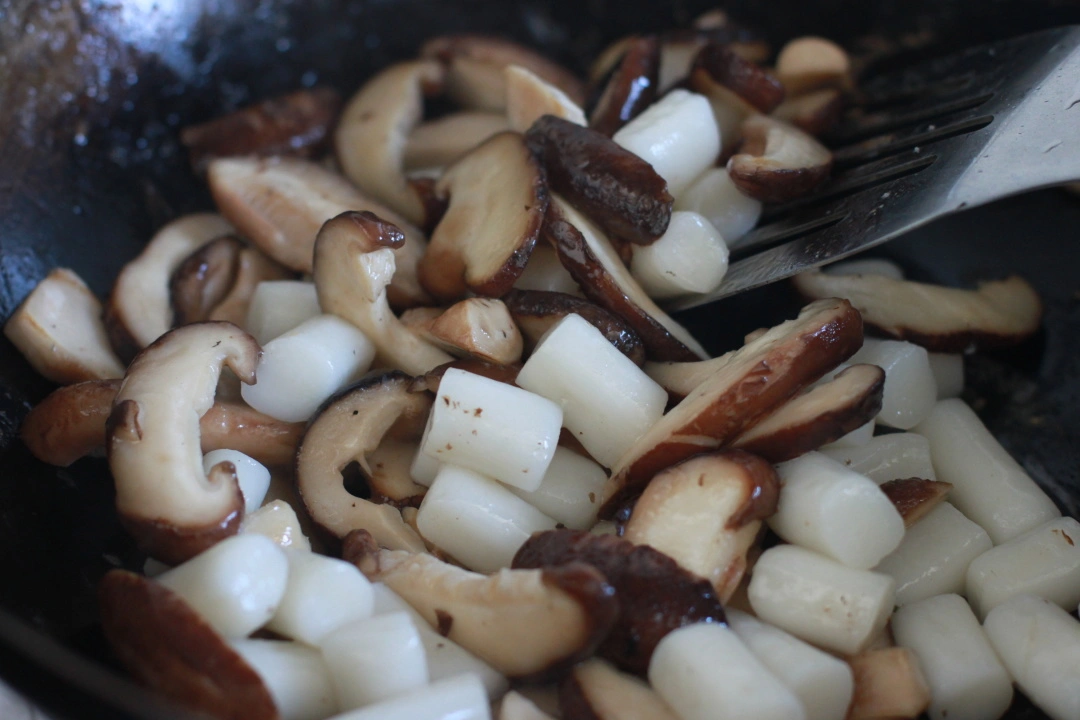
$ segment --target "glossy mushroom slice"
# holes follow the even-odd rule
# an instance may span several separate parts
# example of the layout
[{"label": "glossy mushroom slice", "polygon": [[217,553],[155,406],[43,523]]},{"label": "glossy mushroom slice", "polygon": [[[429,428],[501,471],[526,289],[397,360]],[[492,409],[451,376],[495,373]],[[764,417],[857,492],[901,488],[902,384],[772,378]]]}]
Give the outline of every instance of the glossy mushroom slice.
[{"label": "glossy mushroom slice", "polygon": [[102,305],[81,279],[71,270],[59,268],[50,272],[31,292],[4,325],[4,333],[40,375],[52,381],[63,384],[122,377],[125,368],[110,346],[107,334],[101,319]]},{"label": "glossy mushroom slice", "polygon": [[667,633],[682,626],[699,622],[724,622],[724,613],[720,602],[710,582],[685,570],[665,554],[648,546],[639,546],[612,535],[595,535],[585,531],[559,529],[534,534],[519,550],[513,561],[513,568],[554,568],[571,563],[586,563],[597,568],[614,588],[619,607],[618,617],[610,633],[597,650],[598,655],[635,674],[644,675],[655,647]]},{"label": "glossy mushroom slice", "polygon": [[567,70],[528,48],[506,40],[490,36],[471,34],[439,36],[425,43],[421,50],[421,57],[440,59],[447,67],[446,92],[449,97],[465,108],[501,112],[506,108],[506,87],[503,72],[506,67],[516,65],[526,69],[559,89],[579,106],[584,104],[584,89],[580,80]]},{"label": "glossy mushroom slice", "polygon": [[580,563],[534,570],[501,570],[488,576],[465,570],[428,555],[378,549],[365,533],[353,533],[346,540],[343,557],[357,565],[371,581],[382,582],[409,603],[435,629],[508,677],[535,682],[558,677],[580,660],[591,655],[612,627],[618,608],[614,590],[596,568]]},{"label": "glossy mushroom slice", "polygon": [[582,126],[586,125],[586,117],[582,108],[558,88],[526,69],[515,65],[506,68],[504,72],[505,76],[507,99],[507,115],[512,130],[522,133],[526,132],[536,120],[545,115],[551,115]]},{"label": "glossy mushroom slice", "polygon": [[395,274],[396,265],[393,250],[406,240],[399,229],[369,212],[346,212],[327,221],[318,232],[315,243],[313,273],[320,306],[324,312],[337,315],[359,328],[376,347],[378,362],[414,375],[420,375],[437,366],[450,361],[452,357],[410,331],[394,314],[388,301],[387,290]]},{"label": "glossy mushroom slice", "polygon": [[324,222],[346,211],[371,211],[397,226],[403,232],[406,241],[394,251],[397,272],[388,291],[388,297],[394,307],[401,308],[424,304],[431,300],[420,287],[416,275],[416,266],[427,244],[420,230],[380,203],[364,195],[344,178],[312,162],[294,158],[224,158],[211,161],[208,170],[208,180],[213,197],[221,212],[257,247],[274,260],[293,270],[307,273],[312,270],[314,240]]},{"label": "glossy mushroom slice", "polygon": [[255,247],[243,247],[237,257],[235,274],[232,285],[210,312],[207,319],[211,320],[229,322],[241,327],[246,327],[251,303],[259,283],[291,279],[295,274],[287,268],[273,260]]},{"label": "glossy mushroom slice", "polygon": [[180,134],[181,143],[188,148],[190,160],[197,171],[204,170],[209,160],[215,157],[256,155],[263,156],[291,155],[308,158],[323,148],[336,121],[341,102],[338,93],[330,88],[315,88],[277,96],[198,125],[185,127]]},{"label": "glossy mushroom slice", "polygon": [[211,312],[226,296],[236,280],[239,256],[245,244],[235,236],[227,235],[215,239],[201,246],[181,262],[173,272],[169,282],[170,299],[173,312],[173,325],[178,326],[208,320]]},{"label": "glossy mushroom slice", "polygon": [[415,126],[406,141],[403,159],[406,170],[424,170],[448,166],[492,136],[510,129],[506,115],[487,112],[463,111],[444,116]]},{"label": "glossy mushroom slice", "polygon": [[639,366],[645,362],[645,349],[639,337],[626,321],[596,304],[578,297],[564,293],[535,290],[520,290],[514,289],[502,299],[524,338],[526,351],[531,352],[544,334],[560,320],[570,314],[577,314],[597,328],[609,342]]},{"label": "glossy mushroom slice", "polygon": [[336,155],[345,175],[363,191],[393,209],[412,224],[423,226],[428,222],[428,209],[420,193],[404,174],[404,155],[409,132],[422,120],[425,95],[437,94],[441,89],[445,74],[444,66],[433,60],[422,60],[395,64],[383,70],[367,81],[345,107],[335,133]]},{"label": "glossy mushroom slice", "polygon": [[663,178],[647,162],[601,133],[553,116],[544,116],[535,122],[526,134],[526,142],[545,166],[551,188],[588,216],[607,233],[637,244],[648,244],[658,239],[667,229],[674,201]]},{"label": "glossy mushroom slice", "polygon": [[771,464],[757,456],[738,450],[732,450],[693,457],[658,474],[649,484],[634,506],[630,519],[625,525],[623,537],[634,544],[651,546],[675,560],[681,567],[711,582],[721,602],[727,603],[747,571],[747,553],[757,538],[763,521],[776,511],[780,488],[780,482]]},{"label": "glossy mushroom slice", "polygon": [[561,261],[589,299],[626,321],[640,337],[650,358],[666,361],[688,361],[707,357],[706,352],[690,334],[655,304],[633,278],[608,239],[601,231],[560,197],[554,196],[544,227],[544,234],[556,247]]},{"label": "glossy mushroom slice", "polygon": [[832,154],[827,148],[810,135],[787,123],[758,115],[749,118],[742,125],[743,146],[728,162],[728,172],[735,185],[747,195],[763,202],[780,203],[811,193],[828,178],[832,165]]},{"label": "glossy mushroom slice", "polygon": [[621,504],[634,495],[658,472],[692,455],[726,447],[736,438],[810,384],[854,354],[862,344],[862,322],[858,312],[845,300],[817,301],[804,308],[796,319],[784,322],[735,352],[722,367],[694,390],[638,440],[616,465],[603,492],[601,518],[609,518]]},{"label": "glossy mushroom slice", "polygon": [[244,383],[255,383],[255,368],[262,349],[252,337],[229,323],[199,323],[172,330],[138,355],[128,368],[107,423],[107,453],[116,488],[116,504],[121,521],[143,549],[154,558],[173,565],[182,562],[237,531],[244,505],[232,463],[220,463],[207,474],[203,471],[199,419],[211,408],[221,369],[226,364]]},{"label": "glossy mushroom slice", "polygon": [[559,701],[563,720],[676,720],[675,714],[657,693],[646,683],[637,677],[620,672],[608,663],[597,658],[592,658],[576,666],[560,685]]},{"label": "glossy mushroom slice", "polygon": [[1042,318],[1043,306],[1038,294],[1028,282],[1018,276],[979,284],[976,291],[894,279],[878,275],[832,275],[816,271],[801,274],[794,279],[796,290],[810,298],[826,296],[847,298],[862,314],[866,325],[880,334],[918,344],[934,352],[955,353],[1011,345],[1022,341],[1037,331]]},{"label": "glossy mushroom slice", "polygon": [[281,717],[270,691],[257,671],[179,595],[157,582],[124,570],[110,570],[98,584],[98,601],[102,629],[122,665],[141,683],[190,710],[223,720],[276,720]]},{"label": "glossy mushroom slice", "polygon": [[156,340],[173,326],[173,313],[170,294],[170,280],[176,268],[190,255],[211,240],[235,232],[232,226],[221,216],[209,213],[202,213],[184,216],[166,225],[157,232],[138,257],[126,264],[117,277],[106,306],[105,322],[113,348],[125,360],[132,358],[140,350]]},{"label": "glossy mushroom slice", "polygon": [[645,372],[666,390],[672,403],[678,403],[730,361],[735,351],[729,352],[711,359],[685,362],[664,362],[648,361],[644,366]]},{"label": "glossy mushroom slice", "polygon": [[919,521],[945,500],[952,487],[950,483],[913,477],[888,481],[880,485],[881,489],[893,503],[903,519],[905,527],[910,527]]},{"label": "glossy mushroom slice", "polygon": [[845,369],[834,378],[813,388],[789,401],[734,440],[732,445],[763,457],[774,463],[780,463],[797,457],[838,439],[873,420],[881,410],[886,373],[877,365],[857,364]]},{"label": "glossy mushroom slice", "polygon": [[[63,467],[106,447],[106,424],[121,383],[120,379],[83,382],[59,388],[44,399],[28,413],[20,429],[20,437],[34,456],[47,464]],[[260,413],[243,404],[216,402],[200,420],[201,447],[203,454],[217,449],[231,449],[246,454],[266,466],[280,466],[292,463],[296,447],[304,428],[302,423],[283,423]]]},{"label": "glossy mushroom slice", "polygon": [[[418,442],[432,401],[430,393],[411,391],[412,378],[404,373],[393,371],[380,374],[370,374],[358,383],[330,398],[317,413],[302,438],[296,457],[297,489],[309,514],[323,531],[342,540],[353,530],[366,529],[381,546],[417,552],[424,552],[423,540],[402,520],[400,510],[393,505],[374,502],[352,495],[345,487],[343,471],[354,462],[375,495],[398,494],[379,484],[380,476],[373,471],[372,456],[386,440]],[[425,488],[418,488],[416,494],[421,494]]]},{"label": "glossy mushroom slice", "polygon": [[729,157],[743,139],[743,123],[749,118],[763,112],[768,113],[780,104],[784,97],[784,90],[778,79],[759,66],[741,57],[730,46],[711,43],[702,48],[693,61],[687,81],[690,88],[708,98],[721,135],[721,158]]},{"label": "glossy mushroom slice", "polygon": [[506,365],[520,362],[523,350],[523,338],[505,303],[500,300],[489,298],[467,298],[443,310],[435,308],[415,308],[402,315],[402,322],[431,342],[451,354],[460,357],[470,357],[493,364]]},{"label": "glossy mushroom slice", "polygon": [[660,43],[655,35],[628,38],[621,51],[623,55],[612,69],[590,113],[589,127],[609,137],[635,117],[656,99],[658,92],[660,53]]},{"label": "glossy mushroom slice", "polygon": [[436,185],[437,196],[450,199],[447,210],[435,229],[418,269],[421,283],[436,298],[446,301],[461,299],[468,290],[483,296],[500,297],[506,293],[523,271],[538,237],[548,203],[547,185],[544,172],[518,133],[506,132],[490,138],[447,169]]}]

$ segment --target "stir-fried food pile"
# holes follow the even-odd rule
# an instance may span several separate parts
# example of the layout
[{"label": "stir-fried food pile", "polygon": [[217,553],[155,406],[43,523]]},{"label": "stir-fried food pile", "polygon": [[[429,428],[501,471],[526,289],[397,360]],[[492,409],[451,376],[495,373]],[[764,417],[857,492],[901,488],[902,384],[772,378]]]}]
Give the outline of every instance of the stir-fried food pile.
[{"label": "stir-fried food pile", "polygon": [[[856,87],[849,57],[820,37],[794,39],[778,52],[715,13],[682,31],[622,39],[599,56],[586,81],[525,47],[487,36],[449,36],[428,41],[417,58],[382,69],[343,104],[332,90],[306,90],[270,100],[183,131],[194,169],[206,177],[218,212],[181,217],[160,230],[120,274],[104,306],[68,268],[46,276],[4,328],[41,374],[61,385],[27,417],[21,436],[36,458],[61,467],[104,450],[115,485],[119,520],[150,559],[143,573],[113,570],[100,581],[101,625],[117,656],[136,678],[186,707],[220,718],[262,720],[479,718],[829,720],[1000,718],[1013,703],[1013,685],[1056,720],[1080,718],[1080,532],[1001,446],[963,400],[963,353],[1020,342],[1039,328],[1042,303],[1027,282],[1014,276],[964,290],[912,282],[887,260],[859,260],[795,278],[806,307],[716,357],[661,308],[665,300],[713,291],[723,283],[730,251],[756,225],[764,207],[810,194],[829,180],[833,156],[822,141]],[[428,118],[429,98],[455,110]]]}]

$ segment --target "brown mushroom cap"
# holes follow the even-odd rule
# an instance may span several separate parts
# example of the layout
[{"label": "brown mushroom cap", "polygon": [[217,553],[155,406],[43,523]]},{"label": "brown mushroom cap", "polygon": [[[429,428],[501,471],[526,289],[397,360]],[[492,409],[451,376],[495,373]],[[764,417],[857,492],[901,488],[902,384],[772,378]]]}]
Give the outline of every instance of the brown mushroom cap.
[{"label": "brown mushroom cap", "polygon": [[656,473],[694,454],[726,447],[740,434],[856,352],[864,340],[860,314],[846,301],[832,299],[812,303],[803,309],[798,318],[782,323],[734,353],[728,361],[642,436],[618,462],[603,492],[601,517],[610,518],[617,508],[647,483]]},{"label": "brown mushroom cap", "polygon": [[473,34],[461,34],[437,37],[424,43],[420,55],[425,58],[437,58],[447,65],[446,94],[465,108],[502,112],[506,105],[506,91],[503,70],[512,65],[523,67],[559,89],[578,105],[583,105],[585,100],[584,88],[580,80],[569,71],[532,50],[521,45],[496,37]]},{"label": "brown mushroom cap", "polygon": [[500,113],[464,111],[447,115],[415,126],[407,139],[403,159],[406,170],[440,168],[449,165],[492,136],[510,129],[506,116]]},{"label": "brown mushroom cap", "polygon": [[661,472],[650,482],[634,506],[630,519],[625,526],[623,537],[631,543],[650,546],[672,558],[684,569],[711,582],[721,601],[726,603],[739,584],[747,569],[747,553],[758,537],[762,521],[775,513],[780,492],[780,482],[771,464],[761,458],[738,449],[695,456]]},{"label": "brown mushroom cap", "polygon": [[561,198],[555,196],[544,223],[544,234],[556,247],[560,260],[588,298],[626,321],[640,337],[652,359],[685,361],[707,357],[705,351],[693,337],[653,302],[630,274],[608,239],[596,227]]},{"label": "brown mushroom cap", "polygon": [[223,720],[277,720],[280,715],[269,690],[259,674],[193,609],[178,595],[157,582],[124,570],[110,570],[98,584],[98,602],[103,632],[121,663],[138,681],[187,709]]},{"label": "brown mushroom cap", "polygon": [[570,563],[586,563],[597,568],[614,588],[619,608],[618,617],[610,633],[597,650],[598,655],[631,672],[644,675],[655,647],[666,634],[682,626],[698,622],[725,622],[723,609],[711,583],[683,569],[666,555],[646,545],[639,546],[612,535],[594,535],[588,532],[559,529],[533,534],[515,555],[512,568],[553,568]]},{"label": "brown mushroom cap", "polygon": [[255,383],[255,368],[262,349],[252,337],[229,323],[199,323],[172,330],[143,351],[130,364],[107,423],[107,453],[116,488],[116,502],[121,521],[148,554],[171,565],[182,562],[237,531],[243,511],[243,499],[230,463],[219,464],[208,475],[203,472],[199,419],[211,408],[222,365],[227,365],[244,383]]},{"label": "brown mushroom cap", "polygon": [[[670,402],[678,403],[730,361],[735,351],[730,351],[715,358],[686,362],[648,362],[643,366],[646,373],[668,392]],[[749,334],[746,338],[746,343],[752,342],[752,338]],[[757,332],[763,334],[767,330],[763,329]]]},{"label": "brown mushroom cap", "polygon": [[396,273],[387,296],[393,305],[401,308],[424,304],[431,300],[420,287],[416,275],[416,266],[427,245],[421,231],[384,205],[364,195],[344,178],[312,162],[294,158],[222,158],[209,163],[207,178],[215,201],[222,213],[256,246],[270,257],[288,268],[302,272],[311,272],[313,260],[313,244],[321,226],[328,220],[346,211],[370,211],[394,224],[404,233],[406,241],[395,249]]},{"label": "brown mushroom cap", "polygon": [[487,577],[444,562],[428,554],[415,554],[399,551],[380,550],[359,532],[346,539],[344,558],[354,563],[373,581],[383,582],[419,612],[433,627],[507,676],[527,681],[539,681],[560,676],[581,659],[590,656],[612,627],[618,606],[613,589],[595,568],[578,562],[541,570],[502,570]]},{"label": "brown mushroom cap", "polygon": [[[27,415],[20,430],[20,437],[37,459],[52,465],[64,467],[106,446],[106,423],[121,383],[120,379],[83,382],[59,388],[35,406]],[[277,466],[293,463],[297,444],[304,429],[303,423],[285,423],[258,412],[244,404],[216,402],[199,421],[202,453],[218,449],[233,449],[248,455],[264,465]]]},{"label": "brown mushroom cap", "polygon": [[414,225],[426,225],[427,208],[417,190],[404,175],[404,155],[409,133],[423,118],[424,96],[438,93],[441,89],[445,74],[444,66],[433,60],[421,60],[395,64],[381,71],[364,84],[345,107],[335,133],[336,154],[345,175],[364,192],[387,205]]},{"label": "brown mushroom cap", "polygon": [[173,311],[173,325],[180,326],[209,319],[210,312],[224,299],[235,282],[239,256],[245,245],[240,239],[230,234],[210,241],[199,248],[181,262],[173,272],[169,282],[170,299]]},{"label": "brown mushroom cap", "polygon": [[913,477],[885,482],[880,487],[893,503],[904,520],[905,527],[911,527],[944,501],[952,488],[952,484],[945,482]]},{"label": "brown mushroom cap", "polygon": [[639,114],[655,100],[658,94],[660,54],[660,45],[656,36],[649,35],[626,39],[621,58],[613,69],[590,113],[589,127],[609,137]]},{"label": "brown mushroom cap", "polygon": [[419,265],[419,277],[425,289],[440,300],[458,300],[469,290],[479,295],[499,297],[507,292],[523,271],[538,237],[548,203],[547,187],[544,172],[518,133],[506,132],[492,137],[448,168],[435,187],[440,197],[449,197],[449,206],[433,233],[428,248]]},{"label": "brown mushroom cap", "polygon": [[370,374],[356,384],[338,393],[326,401],[311,421],[302,439],[296,455],[297,489],[309,514],[321,529],[333,537],[343,539],[353,530],[366,530],[384,547],[421,552],[426,548],[420,537],[402,520],[400,510],[389,504],[380,504],[354,496],[345,488],[342,471],[355,461],[369,483],[373,475],[371,456],[387,438],[406,426],[418,440],[433,398],[429,393],[412,391],[413,378],[399,371]]},{"label": "brown mushroom cap", "polygon": [[545,166],[551,188],[588,216],[608,233],[637,244],[649,244],[659,238],[667,229],[674,202],[665,181],[650,164],[600,132],[548,115],[537,120],[526,134],[526,142]]},{"label": "brown mushroom cap", "polygon": [[1004,280],[981,283],[975,291],[894,279],[877,275],[833,275],[812,270],[793,279],[797,291],[810,298],[825,296],[847,298],[862,314],[866,325],[882,335],[919,344],[934,352],[954,353],[1012,345],[1020,342],[1037,332],[1044,308],[1037,293],[1022,277],[1013,276]]},{"label": "brown mushroom cap", "polygon": [[695,59],[694,69],[703,69],[714,82],[732,91],[760,112],[769,113],[784,100],[785,88],[778,79],[765,69],[747,60],[725,44],[711,42],[702,48]]},{"label": "brown mushroom cap", "polygon": [[575,667],[560,685],[559,700],[563,720],[677,720],[675,714],[650,686],[637,677],[619,672],[608,663],[597,658],[591,658]]},{"label": "brown mushroom cap", "polygon": [[597,328],[609,342],[639,366],[645,361],[645,349],[636,332],[621,318],[596,304],[578,297],[563,293],[533,290],[520,290],[514,289],[502,299],[523,336],[527,351],[531,352],[545,332],[561,319],[570,314],[577,314]]},{"label": "brown mushroom cap", "polygon": [[122,377],[124,370],[123,365],[113,352],[101,316],[103,307],[84,282],[71,270],[58,268],[53,270],[40,282],[15,311],[4,325],[4,334],[18,349],[39,374],[48,379],[63,384]]},{"label": "brown mushroom cap", "polygon": [[763,202],[784,202],[810,193],[827,180],[833,161],[831,152],[810,135],[787,123],[758,115],[749,118],[742,125],[743,144],[739,152],[728,160],[728,172],[735,185],[746,194]]},{"label": "brown mushroom cap", "polygon": [[377,348],[379,363],[416,376],[453,359],[449,355],[410,331],[393,313],[388,302],[387,291],[396,273],[393,249],[404,241],[401,230],[369,212],[345,212],[329,220],[319,229],[315,243],[313,273],[320,306],[324,312],[337,315],[359,328]]},{"label": "brown mushroom cap", "polygon": [[732,445],[764,457],[774,464],[793,459],[842,437],[874,419],[881,410],[885,378],[885,372],[876,365],[858,364],[845,369],[834,378],[790,400],[737,438]]},{"label": "brown mushroom cap", "polygon": [[207,319],[217,321],[230,322],[242,328],[246,325],[249,308],[256,289],[260,282],[290,279],[295,276],[292,272],[254,247],[244,247],[237,256],[235,276],[231,287],[211,311]]},{"label": "brown mushroom cap", "polygon": [[204,170],[209,160],[215,157],[256,155],[263,156],[291,155],[308,158],[323,148],[336,121],[341,102],[338,93],[329,87],[302,90],[271,98],[201,124],[185,127],[180,134],[181,143],[188,148],[191,161],[197,171]]},{"label": "brown mushroom cap", "polygon": [[184,260],[210,240],[234,232],[233,227],[221,216],[209,212],[184,216],[164,226],[157,232],[137,258],[126,264],[117,277],[106,306],[105,321],[111,343],[122,359],[130,359],[143,348],[156,340],[173,326],[173,314],[169,289],[170,279],[174,271]]}]

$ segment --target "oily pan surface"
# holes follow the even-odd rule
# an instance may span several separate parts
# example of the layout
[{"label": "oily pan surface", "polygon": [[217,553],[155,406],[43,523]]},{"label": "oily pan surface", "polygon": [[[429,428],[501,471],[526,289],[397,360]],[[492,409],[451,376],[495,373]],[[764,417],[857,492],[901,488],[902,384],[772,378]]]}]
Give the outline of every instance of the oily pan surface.
[{"label": "oily pan surface", "polygon": [[[39,280],[56,264],[73,268],[102,297],[121,267],[161,224],[181,213],[211,207],[207,191],[191,173],[176,139],[178,129],[272,94],[314,84],[335,86],[347,95],[377,68],[410,55],[427,36],[454,31],[499,32],[541,48],[579,71],[607,40],[641,29],[671,27],[712,6],[707,2],[542,2],[538,0],[284,1],[97,2],[8,0],[0,29],[0,308],[4,321]],[[141,568],[142,558],[117,524],[106,463],[97,458],[61,470],[36,463],[14,437],[27,410],[50,390],[5,339],[0,342],[0,569],[0,675],[41,700],[63,717],[164,716],[128,682],[104,674],[95,665],[114,665],[96,626],[94,583],[110,567]],[[1048,190],[947,219],[882,249],[916,278],[959,285],[1020,271],[1043,293],[1047,306],[1044,332],[1010,353],[968,359],[968,399],[1011,452],[1072,516],[1080,513],[1080,287],[1071,271],[1080,260],[1080,200]],[[776,43],[797,34],[821,33],[854,47],[868,35],[884,51],[879,67],[896,66],[910,57],[1080,19],[1080,8],[1066,2],[909,2],[744,2],[729,3],[732,15],[769,32]],[[772,287],[682,316],[694,335],[714,352],[731,347],[744,332],[793,314],[798,302],[783,287]],[[1042,717],[1025,706],[1013,710],[1012,718]]]}]

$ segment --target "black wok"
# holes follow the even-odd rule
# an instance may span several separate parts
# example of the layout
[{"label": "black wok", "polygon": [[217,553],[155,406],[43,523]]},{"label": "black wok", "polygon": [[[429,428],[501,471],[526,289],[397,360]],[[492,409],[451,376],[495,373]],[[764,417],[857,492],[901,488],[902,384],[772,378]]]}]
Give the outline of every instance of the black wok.
[{"label": "black wok", "polygon": [[[313,83],[334,85],[348,94],[374,69],[411,54],[424,38],[464,30],[501,33],[542,48],[577,70],[608,40],[644,28],[662,29],[686,21],[712,4],[707,2],[500,0],[0,0],[0,317],[5,319],[51,266],[72,267],[100,295],[107,293],[113,277],[159,225],[180,213],[211,207],[207,193],[190,171],[176,139],[177,129],[268,95]],[[62,718],[164,718],[173,713],[123,678],[97,630],[93,587],[111,566],[140,567],[143,559],[117,525],[106,465],[91,458],[59,471],[34,461],[15,438],[27,409],[50,390],[4,339],[0,351],[0,676]],[[883,248],[916,278],[958,284],[1019,271],[1030,279],[1046,300],[1045,328],[1023,347],[993,356],[968,358],[969,400],[1005,445],[1068,513],[1080,517],[1080,287],[1075,268],[1080,264],[1080,199],[1055,190],[1035,193],[947,219]],[[781,41],[797,34],[818,33],[853,46],[874,35],[885,50],[875,63],[886,68],[969,44],[1058,24],[1080,22],[1080,4],[1067,0],[913,0],[870,3],[857,0],[736,0],[726,6],[734,16]],[[785,289],[773,287],[686,314],[683,319],[711,350],[721,349],[794,306]],[[1043,717],[1020,700],[1010,718]]]}]

